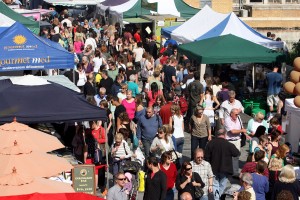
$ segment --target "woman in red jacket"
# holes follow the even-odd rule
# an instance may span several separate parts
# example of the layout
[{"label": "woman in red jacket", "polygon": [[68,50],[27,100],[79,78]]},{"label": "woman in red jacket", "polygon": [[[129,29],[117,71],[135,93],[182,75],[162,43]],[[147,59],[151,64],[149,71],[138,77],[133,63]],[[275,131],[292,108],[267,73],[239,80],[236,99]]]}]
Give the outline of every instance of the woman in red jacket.
[{"label": "woman in red jacket", "polygon": [[174,188],[177,175],[177,172],[176,165],[171,161],[172,155],[169,151],[167,151],[163,153],[161,157],[161,162],[159,163],[159,167],[161,171],[165,173],[167,177],[167,189],[166,200],[174,200],[174,193],[173,188]]},{"label": "woman in red jacket", "polygon": [[[101,121],[92,121],[90,124],[90,126],[92,130],[92,134],[98,143],[101,150],[104,150],[105,149],[105,145],[106,139],[105,130],[101,125]],[[103,145],[104,149],[101,148]],[[103,152],[104,154],[104,151]]]}]

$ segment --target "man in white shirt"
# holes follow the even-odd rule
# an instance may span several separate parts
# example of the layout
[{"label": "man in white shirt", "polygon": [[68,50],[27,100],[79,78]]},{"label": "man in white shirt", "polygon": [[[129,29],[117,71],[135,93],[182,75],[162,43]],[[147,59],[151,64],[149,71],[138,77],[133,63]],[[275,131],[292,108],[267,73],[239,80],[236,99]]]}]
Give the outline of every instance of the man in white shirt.
[{"label": "man in white shirt", "polygon": [[[243,128],[242,122],[239,116],[240,111],[236,108],[232,108],[230,112],[230,116],[225,119],[224,127],[226,131],[226,140],[233,144],[240,152],[241,144],[241,134],[244,134],[247,138],[247,130]],[[239,157],[232,157],[233,172],[233,176],[234,178],[238,178],[239,176]]]},{"label": "man in white shirt", "polygon": [[89,43],[92,47],[92,49],[94,52],[97,47],[97,44],[95,39],[93,38],[93,34],[91,33],[89,33],[89,37],[86,39],[85,44],[85,49]]},{"label": "man in white shirt", "polygon": [[229,100],[226,100],[221,104],[219,112],[219,117],[221,121],[221,125],[224,125],[225,121],[226,118],[230,116],[230,113],[233,108],[236,108],[238,111],[238,113],[244,112],[244,108],[239,100],[235,99],[236,93],[232,90],[228,92],[229,98]]},{"label": "man in white shirt", "polygon": [[133,51],[133,56],[135,59],[135,71],[136,69],[139,73],[140,69],[140,62],[142,58],[142,56],[145,51],[143,47],[142,48],[142,43],[140,42],[138,43],[137,44],[137,48],[134,48]]}]

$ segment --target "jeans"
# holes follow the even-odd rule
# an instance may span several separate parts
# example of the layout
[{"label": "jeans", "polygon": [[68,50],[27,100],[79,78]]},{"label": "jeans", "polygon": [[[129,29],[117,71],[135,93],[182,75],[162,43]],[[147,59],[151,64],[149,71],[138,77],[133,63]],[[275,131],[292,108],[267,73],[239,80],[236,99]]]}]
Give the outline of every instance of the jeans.
[{"label": "jeans", "polygon": [[[176,138],[176,148],[177,152],[182,153],[184,144],[184,137],[180,138]],[[180,164],[182,164],[182,158],[183,157],[179,158]]]},{"label": "jeans", "polygon": [[182,138],[176,138],[176,150],[180,153],[182,153],[184,144],[184,137],[180,137]]},{"label": "jeans", "polygon": [[215,175],[213,182],[213,191],[215,200],[219,200],[225,189],[227,184],[228,180],[226,176],[227,175],[223,173],[219,173]]},{"label": "jeans", "polygon": [[192,135],[191,138],[191,160],[193,160],[194,156],[194,152],[197,147],[198,149],[198,147],[203,149],[204,151],[208,140],[208,137],[202,137],[204,138],[196,137]]},{"label": "jeans", "polygon": [[150,155],[150,147],[152,143],[152,141],[144,139],[142,139],[142,143],[144,148],[145,158],[146,160]]},{"label": "jeans", "polygon": [[174,200],[174,191],[175,190],[171,189],[169,191],[168,189],[165,200]]},{"label": "jeans", "polygon": [[117,160],[113,159],[113,175],[116,175],[120,170],[120,166],[122,163],[122,161],[121,160]]}]

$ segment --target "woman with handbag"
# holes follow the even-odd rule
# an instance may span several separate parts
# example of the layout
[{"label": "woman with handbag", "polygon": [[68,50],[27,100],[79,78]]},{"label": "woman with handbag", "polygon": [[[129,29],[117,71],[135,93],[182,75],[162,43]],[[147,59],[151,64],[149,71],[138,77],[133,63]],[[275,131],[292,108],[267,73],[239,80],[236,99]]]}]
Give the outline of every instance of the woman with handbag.
[{"label": "woman with handbag", "polygon": [[194,112],[194,116],[193,114],[190,120],[190,132],[192,136],[191,137],[191,157],[193,160],[193,154],[196,148],[200,148],[205,149],[207,142],[211,140],[211,125],[209,119],[204,113],[204,109],[202,106],[199,105],[195,108]]},{"label": "woman with handbag", "polygon": [[111,154],[113,159],[113,174],[115,175],[120,169],[121,164],[125,162],[127,158],[127,160],[131,158],[132,154],[132,152],[131,152],[127,142],[123,139],[123,135],[119,133],[117,133],[115,137],[115,140],[112,146]]},{"label": "woman with handbag", "polygon": [[90,126],[92,130],[92,134],[98,143],[99,147],[104,155],[105,153],[105,147],[106,137],[105,130],[101,125],[101,121],[92,121],[91,123],[90,121]]},{"label": "woman with handbag", "polygon": [[201,178],[199,174],[195,172],[192,172],[192,167],[191,163],[187,162],[182,163],[181,172],[177,177],[176,182],[176,188],[178,191],[178,200],[180,196],[180,195],[185,192],[189,192],[192,196],[194,200],[199,200],[203,195],[204,194],[203,189],[205,185]]},{"label": "woman with handbag", "polygon": [[84,164],[94,164],[96,165],[95,170],[95,182],[98,189],[99,185],[101,188],[101,192],[103,192],[105,188],[105,181],[104,183],[105,178],[102,182],[102,177],[101,180],[100,178],[101,182],[98,186],[98,176],[101,162],[103,162],[102,158],[103,152],[99,149],[99,145],[97,141],[92,134],[92,130],[91,129],[87,129],[84,133],[84,139],[86,147],[86,151],[84,153]]},{"label": "woman with handbag", "polygon": [[155,137],[150,147],[150,152],[156,156],[154,157],[160,158],[163,153],[167,151],[170,151],[174,149],[174,145],[172,139],[167,133],[167,126],[165,125],[162,127],[158,128],[158,133],[157,137]]}]

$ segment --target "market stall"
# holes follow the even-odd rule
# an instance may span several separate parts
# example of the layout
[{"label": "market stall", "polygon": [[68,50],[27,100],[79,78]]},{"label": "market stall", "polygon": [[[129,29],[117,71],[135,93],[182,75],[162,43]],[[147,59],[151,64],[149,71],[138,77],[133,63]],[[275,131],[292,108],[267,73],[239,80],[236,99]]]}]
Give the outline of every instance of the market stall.
[{"label": "market stall", "polygon": [[300,138],[299,130],[300,128],[300,123],[299,125],[300,119],[300,108],[296,107],[294,104],[294,98],[290,98],[292,99],[286,99],[285,102],[285,111],[287,111],[287,114],[282,123],[283,129],[286,133],[287,131],[287,135],[285,135],[285,140],[291,144],[293,153],[294,152],[299,152]]}]

